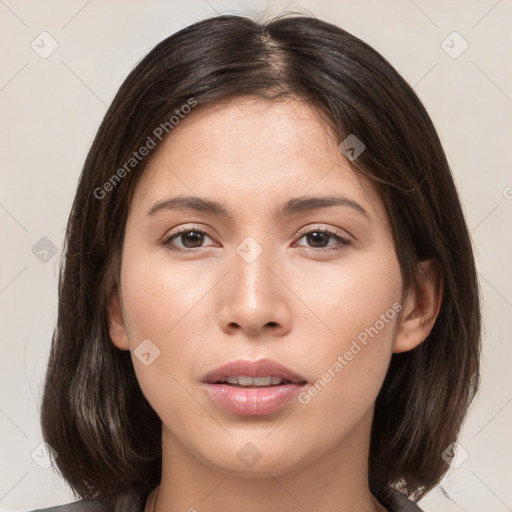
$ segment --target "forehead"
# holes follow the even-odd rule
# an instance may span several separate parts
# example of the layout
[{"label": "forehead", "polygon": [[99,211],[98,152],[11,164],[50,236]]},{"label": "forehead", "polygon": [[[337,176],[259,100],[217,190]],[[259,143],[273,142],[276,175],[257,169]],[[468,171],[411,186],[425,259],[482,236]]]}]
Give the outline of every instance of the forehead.
[{"label": "forehead", "polygon": [[290,99],[275,101],[244,97],[218,104],[198,107],[178,123],[167,138],[162,141],[151,157],[137,186],[132,203],[134,209],[146,208],[167,196],[181,194],[189,196],[214,197],[237,211],[253,206],[262,208],[290,197],[339,193],[352,198],[379,216],[385,213],[383,205],[373,185],[355,171],[339,150],[333,131],[317,110],[304,102]]}]

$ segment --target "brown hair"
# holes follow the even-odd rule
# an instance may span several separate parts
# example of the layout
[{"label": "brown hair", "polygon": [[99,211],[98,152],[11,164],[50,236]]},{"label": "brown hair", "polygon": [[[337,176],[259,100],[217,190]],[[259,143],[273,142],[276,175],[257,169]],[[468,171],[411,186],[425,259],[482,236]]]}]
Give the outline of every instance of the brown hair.
[{"label": "brown hair", "polygon": [[[314,18],[294,15],[283,16],[261,23],[240,16],[217,16],[188,26],[159,43],[130,73],[117,93],[100,126],[83,168],[67,227],[59,285],[58,321],[53,337],[42,402],[41,419],[44,439],[58,452],[56,465],[77,496],[84,498],[101,497],[111,504],[122,493],[132,490],[144,500],[161,478],[161,421],[142,394],[135,376],[129,351],[118,350],[110,340],[106,312],[107,300],[117,283],[125,225],[132,194],[149,158],[127,167],[133,152],[155,137],[155,128],[165,126],[170,134],[169,120],[184,104],[206,105],[244,95],[257,95],[268,100],[291,95],[317,108],[330,122],[341,142],[352,133],[365,143],[366,150],[351,164],[376,185],[387,209],[405,286],[415,286],[418,261],[433,258],[439,261],[445,279],[441,311],[428,338],[414,350],[394,355],[377,401],[370,446],[370,489],[380,497],[388,486],[395,486],[417,500],[435,486],[449,467],[440,455],[457,437],[471,401],[478,388],[481,333],[480,297],[470,238],[446,156],[428,114],[411,87],[381,55],[364,42],[336,26]],[[115,173],[123,178],[111,184]]]}]

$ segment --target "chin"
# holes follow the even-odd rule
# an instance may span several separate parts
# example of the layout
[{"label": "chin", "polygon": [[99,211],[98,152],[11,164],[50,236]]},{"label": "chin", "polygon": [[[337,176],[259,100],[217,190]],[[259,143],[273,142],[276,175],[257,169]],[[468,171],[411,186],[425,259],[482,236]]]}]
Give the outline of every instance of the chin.
[{"label": "chin", "polygon": [[310,459],[315,459],[312,454],[308,457],[306,453],[298,453],[296,446],[289,446],[276,450],[275,446],[269,446],[258,449],[254,443],[244,441],[241,443],[234,443],[233,449],[228,448],[220,453],[219,451],[213,454],[203,454],[203,460],[210,466],[223,472],[229,472],[234,476],[246,478],[268,478],[270,473],[273,477],[289,473],[308,463]]}]

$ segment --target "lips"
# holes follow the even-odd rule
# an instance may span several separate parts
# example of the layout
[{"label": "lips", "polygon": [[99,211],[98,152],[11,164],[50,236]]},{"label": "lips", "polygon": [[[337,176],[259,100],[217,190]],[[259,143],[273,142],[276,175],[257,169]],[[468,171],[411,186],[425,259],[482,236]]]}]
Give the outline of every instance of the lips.
[{"label": "lips", "polygon": [[239,360],[228,363],[210,372],[204,377],[203,381],[207,383],[218,383],[222,381],[226,381],[231,378],[248,377],[253,378],[263,378],[268,377],[281,378],[286,383],[298,384],[308,382],[305,378],[282,365],[274,361],[267,359],[261,359],[256,361],[244,360]]},{"label": "lips", "polygon": [[257,361],[241,360],[235,361],[222,366],[208,373],[204,378],[203,385],[209,396],[217,406],[228,412],[240,415],[251,416],[268,414],[279,411],[298,395],[301,389],[307,382],[305,378],[280,364],[274,361],[265,359]]}]

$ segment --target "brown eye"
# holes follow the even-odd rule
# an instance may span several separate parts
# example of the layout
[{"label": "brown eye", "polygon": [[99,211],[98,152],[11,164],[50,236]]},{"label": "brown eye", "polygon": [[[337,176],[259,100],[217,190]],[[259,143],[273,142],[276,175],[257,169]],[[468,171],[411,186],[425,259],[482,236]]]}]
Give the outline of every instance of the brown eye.
[{"label": "brown eye", "polygon": [[305,236],[309,243],[314,247],[320,247],[320,248],[324,247],[328,244],[330,236],[326,232],[315,231],[307,234]]},{"label": "brown eye", "polygon": [[[163,243],[164,246],[173,249],[181,250],[201,248],[205,238],[205,236],[209,238],[208,233],[202,230],[193,228],[195,229],[190,229],[182,230],[172,235],[166,239]],[[176,240],[182,243],[180,245],[176,245],[175,242]]]},{"label": "brown eye", "polygon": [[[327,230],[321,230],[317,229],[303,234],[300,238],[301,239],[305,238],[310,248],[314,249],[318,249],[326,251],[335,251],[343,249],[346,246],[351,245],[351,241],[349,239]],[[331,239],[339,243],[328,244]]]}]

